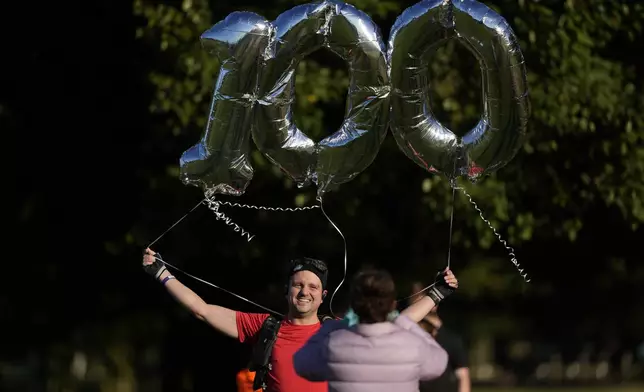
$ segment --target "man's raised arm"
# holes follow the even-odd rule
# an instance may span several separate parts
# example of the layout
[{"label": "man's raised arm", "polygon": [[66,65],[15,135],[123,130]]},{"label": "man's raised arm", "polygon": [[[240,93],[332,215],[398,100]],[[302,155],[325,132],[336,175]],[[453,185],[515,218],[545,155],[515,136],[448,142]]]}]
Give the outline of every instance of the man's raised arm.
[{"label": "man's raised arm", "polygon": [[180,282],[168,271],[163,262],[159,261],[155,255],[158,255],[150,249],[146,249],[143,259],[144,270],[161,282],[162,282],[171,295],[197,318],[207,323],[217,330],[228,336],[235,338],[239,336],[237,327],[235,311],[221,306],[207,304],[202,298]]}]

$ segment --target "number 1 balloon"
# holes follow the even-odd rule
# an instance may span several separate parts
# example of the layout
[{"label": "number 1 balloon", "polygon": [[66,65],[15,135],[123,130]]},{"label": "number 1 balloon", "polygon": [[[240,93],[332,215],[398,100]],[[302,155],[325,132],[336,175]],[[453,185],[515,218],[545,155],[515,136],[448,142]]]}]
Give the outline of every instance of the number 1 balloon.
[{"label": "number 1 balloon", "polygon": [[201,140],[183,153],[180,160],[180,177],[185,184],[200,186],[208,193],[218,193],[238,196],[244,193],[253,176],[253,169],[249,160],[249,146],[252,111],[256,93],[258,68],[273,28],[268,21],[256,14],[248,12],[235,12],[201,35],[202,48],[220,59],[220,69],[215,86],[206,128]]}]

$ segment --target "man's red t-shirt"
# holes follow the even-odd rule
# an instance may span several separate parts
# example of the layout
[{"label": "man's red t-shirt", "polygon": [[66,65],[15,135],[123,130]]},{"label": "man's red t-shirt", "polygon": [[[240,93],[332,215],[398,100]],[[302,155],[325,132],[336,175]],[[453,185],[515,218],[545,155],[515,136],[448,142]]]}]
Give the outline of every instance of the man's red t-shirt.
[{"label": "man's red t-shirt", "polygon": [[[271,361],[272,368],[268,373],[266,381],[268,392],[301,392],[305,391],[316,392],[328,392],[328,382],[312,382],[298,376],[295,372],[293,365],[293,356],[320,327],[320,323],[309,325],[295,325],[287,320],[283,320],[280,327],[272,352]],[[240,342],[246,342],[255,343],[258,333],[269,314],[236,312],[237,328]]]}]

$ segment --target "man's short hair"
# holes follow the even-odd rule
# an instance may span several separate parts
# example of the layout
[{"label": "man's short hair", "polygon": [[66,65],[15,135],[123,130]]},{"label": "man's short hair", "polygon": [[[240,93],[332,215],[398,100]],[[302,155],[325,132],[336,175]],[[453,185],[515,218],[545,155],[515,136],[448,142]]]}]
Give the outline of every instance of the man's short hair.
[{"label": "man's short hair", "polygon": [[290,279],[292,275],[299,271],[305,270],[314,273],[320,280],[322,284],[322,289],[326,288],[328,276],[328,268],[325,262],[321,260],[308,257],[301,257],[290,261],[288,270],[288,274],[287,278]]}]

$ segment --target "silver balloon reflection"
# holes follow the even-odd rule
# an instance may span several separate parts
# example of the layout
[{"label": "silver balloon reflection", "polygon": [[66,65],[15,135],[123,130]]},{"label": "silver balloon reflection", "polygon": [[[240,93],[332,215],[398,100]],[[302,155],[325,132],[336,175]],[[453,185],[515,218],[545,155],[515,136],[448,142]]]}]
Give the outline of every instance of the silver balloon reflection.
[{"label": "silver balloon reflection", "polygon": [[235,12],[202,34],[200,38],[202,47],[220,59],[220,69],[214,90],[207,125],[200,142],[186,150],[182,155],[180,161],[180,177],[184,184],[200,186],[210,195],[218,193],[237,196],[243,194],[253,176],[253,169],[248,158],[252,109],[255,99],[259,59],[265,56],[272,27],[269,22],[259,15],[248,12]]},{"label": "silver balloon reflection", "polygon": [[[297,6],[283,13],[272,23],[275,33],[274,41],[270,42],[269,57],[260,69],[258,103],[255,107],[252,134],[258,149],[301,187],[316,182],[319,196],[352,179],[372,163],[387,132],[389,107],[389,83],[384,43],[377,26],[368,15],[342,2],[329,0]],[[295,101],[295,74],[299,60],[322,47],[328,48],[346,61],[349,66],[350,82],[344,122],[335,133],[316,143],[295,125],[293,118],[293,105]]]},{"label": "silver balloon reflection", "polygon": [[[391,109],[391,123],[392,131],[399,147],[407,156],[419,165],[429,171],[442,173],[451,181],[462,175],[474,182],[480,176],[496,171],[513,159],[523,142],[530,113],[526,72],[523,57],[514,33],[506,20],[483,4],[473,0],[426,0],[411,6],[397,19],[392,29],[387,53],[392,86]],[[429,97],[428,67],[437,49],[449,39],[455,39],[466,47],[478,60],[482,73],[483,113],[478,124],[463,137],[458,137],[438,121],[432,112]]]}]

